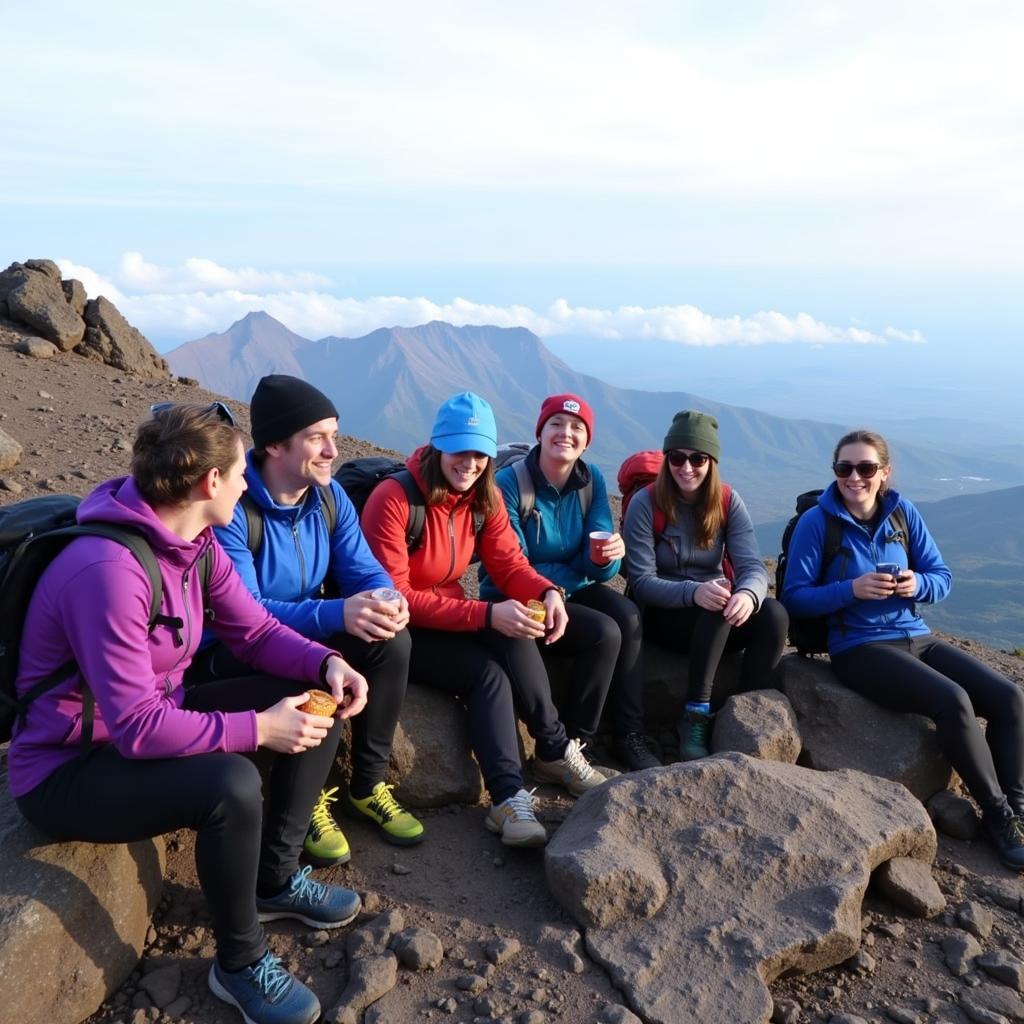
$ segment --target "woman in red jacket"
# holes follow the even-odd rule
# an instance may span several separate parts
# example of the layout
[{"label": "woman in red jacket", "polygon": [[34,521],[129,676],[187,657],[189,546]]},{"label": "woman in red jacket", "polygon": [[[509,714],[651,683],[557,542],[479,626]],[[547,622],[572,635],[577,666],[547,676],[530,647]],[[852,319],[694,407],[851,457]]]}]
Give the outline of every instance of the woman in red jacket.
[{"label": "woman in red jacket", "polygon": [[[429,444],[411,454],[406,467],[426,499],[426,520],[419,544],[410,552],[405,539],[410,507],[402,483],[392,477],[373,489],[362,514],[362,526],[371,549],[408,600],[413,645],[409,681],[446,690],[464,700],[469,710],[474,749],[493,803],[485,822],[508,845],[543,845],[547,834],[534,816],[532,796],[523,786],[515,722],[516,707],[536,741],[535,779],[560,783],[575,796],[605,781],[586,761],[578,740],[569,740],[551,698],[549,682],[535,640],[544,636],[548,644],[560,638],[568,621],[561,590],[531,568],[509,523],[508,515],[494,481],[493,459],[497,453],[495,420],[489,403],[469,391],[448,399],[438,411]],[[475,553],[506,599],[496,603],[467,598],[459,581]],[[544,621],[532,619],[526,603],[542,601]]]}]

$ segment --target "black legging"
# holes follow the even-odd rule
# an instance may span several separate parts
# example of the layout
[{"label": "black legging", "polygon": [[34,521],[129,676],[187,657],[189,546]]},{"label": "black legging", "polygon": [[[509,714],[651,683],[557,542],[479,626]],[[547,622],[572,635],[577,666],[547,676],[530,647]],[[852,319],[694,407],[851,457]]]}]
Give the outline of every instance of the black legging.
[{"label": "black legging", "polygon": [[[196,872],[211,913],[219,963],[226,970],[239,970],[260,958],[268,949],[255,907],[255,892],[270,896],[283,888],[297,869],[311,810],[332,762],[341,725],[338,720],[320,746],[296,755],[274,754],[264,797],[259,771],[246,755],[219,752],[153,760],[124,758],[111,743],[97,744],[85,756],[69,761],[16,801],[25,818],[56,840],[107,843],[135,842],[186,827],[196,831]],[[194,688],[186,695],[186,709],[198,711],[264,710],[285,696],[309,689],[306,684],[264,676],[247,676]]]},{"label": "black legging", "polygon": [[[908,639],[865,643],[831,656],[832,667],[840,680],[852,690],[888,709],[924,715],[934,720],[941,749],[987,817],[1004,817],[1010,805],[1015,812],[1024,812],[1024,695],[1019,687],[978,660],[929,634]],[[988,729],[983,732],[975,715],[985,717]]]},{"label": "black legging", "polygon": [[[374,786],[384,779],[406,690],[412,641],[406,629],[386,641],[368,642],[346,633],[337,633],[323,642],[337,652],[368,680],[368,701],[364,711],[351,720],[352,752],[352,773],[349,788],[353,797],[363,799],[369,796]],[[234,677],[251,671],[251,667],[235,658],[225,646],[217,644],[199,654],[189,669],[187,681],[190,686],[215,680]]]},{"label": "black legging", "polygon": [[549,647],[538,644],[542,653],[572,658],[572,689],[564,710],[565,727],[569,736],[589,741],[597,729],[607,696],[611,696],[615,732],[620,736],[643,730],[643,679],[641,659],[642,638],[640,613],[636,605],[622,594],[600,583],[594,583],[575,592],[567,601],[569,623],[563,638]]},{"label": "black legging", "polygon": [[715,675],[724,650],[744,649],[740,680],[741,689],[745,691],[766,687],[781,658],[787,632],[788,616],[783,606],[775,599],[766,598],[757,610],[739,627],[732,627],[721,614],[695,606],[680,608],[645,607],[643,614],[643,637],[672,651],[689,654],[687,701],[706,704],[711,699]]}]

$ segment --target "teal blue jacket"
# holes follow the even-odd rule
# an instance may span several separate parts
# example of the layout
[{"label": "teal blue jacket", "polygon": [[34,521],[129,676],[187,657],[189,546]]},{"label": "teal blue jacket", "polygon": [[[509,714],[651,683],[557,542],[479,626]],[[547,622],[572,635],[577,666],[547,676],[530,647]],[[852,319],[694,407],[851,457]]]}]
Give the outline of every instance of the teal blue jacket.
[{"label": "teal blue jacket", "polygon": [[[614,531],[606,484],[602,472],[579,459],[561,492],[547,481],[539,467],[539,446],[535,446],[525,458],[536,492],[535,508],[525,521],[520,517],[520,499],[518,483],[513,466],[505,467],[495,475],[508,512],[511,525],[529,562],[541,575],[561,587],[570,595],[593,583],[611,580],[620,569],[620,560],[614,560],[606,566],[597,566],[589,559],[589,533],[595,531]],[[480,597],[485,600],[499,600],[503,597],[481,566],[480,575]],[[592,501],[585,517],[580,509],[579,492],[591,479],[593,483]]]}]

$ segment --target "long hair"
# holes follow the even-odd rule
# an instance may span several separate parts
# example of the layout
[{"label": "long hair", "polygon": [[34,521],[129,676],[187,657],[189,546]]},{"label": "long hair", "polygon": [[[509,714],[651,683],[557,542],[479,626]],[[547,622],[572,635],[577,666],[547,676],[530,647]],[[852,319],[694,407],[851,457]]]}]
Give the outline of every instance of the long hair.
[{"label": "long hair", "polygon": [[180,505],[186,502],[193,487],[210,469],[217,468],[224,474],[238,459],[241,430],[224,421],[214,408],[200,405],[174,405],[158,411],[139,426],[134,443],[130,471],[141,494],[152,505]]},{"label": "long hair", "polygon": [[[865,429],[856,429],[845,434],[836,444],[833,454],[833,464],[838,461],[841,449],[847,445],[860,443],[873,447],[878,455],[880,469],[887,469],[891,467],[891,456],[889,447],[887,442],[881,434]],[[889,489],[889,481],[885,480],[880,484],[879,495],[885,494]]]},{"label": "long hair", "polygon": [[[694,507],[696,530],[695,543],[698,548],[709,549],[714,544],[723,526],[722,489],[717,460],[709,458],[708,471],[700,487]],[[679,491],[672,476],[668,456],[663,461],[655,481],[654,492],[654,502],[671,525],[678,520],[676,503],[679,498]]]},{"label": "long hair", "polygon": [[[425,499],[428,506],[440,504],[447,498],[451,490],[441,468],[441,451],[428,444],[422,452],[420,462],[420,473],[426,488]],[[487,519],[498,510],[500,501],[498,490],[495,480],[494,460],[488,456],[485,468],[471,489],[471,508]]]}]

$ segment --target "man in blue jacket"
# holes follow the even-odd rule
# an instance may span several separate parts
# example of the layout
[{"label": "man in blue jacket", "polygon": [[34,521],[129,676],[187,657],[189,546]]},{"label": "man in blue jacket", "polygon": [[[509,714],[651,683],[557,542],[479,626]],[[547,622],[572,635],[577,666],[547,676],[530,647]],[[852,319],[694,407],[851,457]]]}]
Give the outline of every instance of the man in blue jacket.
[{"label": "man in blue jacket", "polygon": [[[247,455],[245,477],[248,488],[229,525],[215,532],[249,590],[275,617],[298,632],[333,647],[369,681],[368,706],[351,720],[353,769],[344,809],[375,822],[384,838],[401,846],[421,841],[424,826],[400,806],[383,780],[406,688],[411,643],[406,626],[410,615],[404,596],[384,600],[371,594],[379,588],[393,588],[392,580],[372,554],[361,531],[355,507],[332,475],[339,415],[331,400],[310,384],[290,375],[269,375],[260,380],[251,401],[251,424],[254,447]],[[306,857],[320,865],[348,862],[350,846],[330,813],[337,789],[323,790],[313,813],[305,843]],[[232,674],[227,650],[217,645],[202,656],[202,676],[209,679]]]}]

